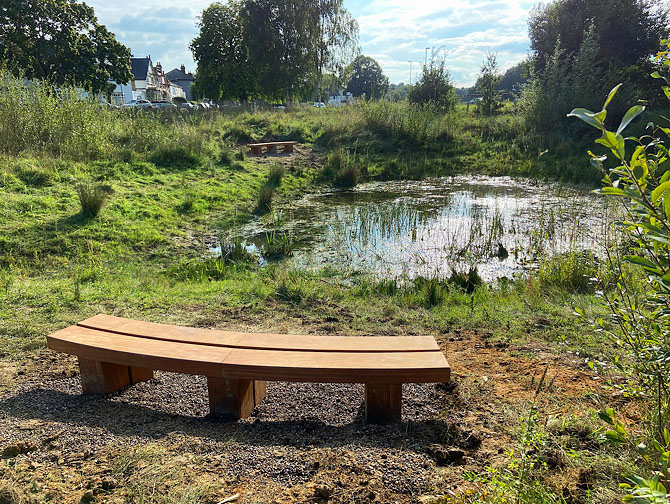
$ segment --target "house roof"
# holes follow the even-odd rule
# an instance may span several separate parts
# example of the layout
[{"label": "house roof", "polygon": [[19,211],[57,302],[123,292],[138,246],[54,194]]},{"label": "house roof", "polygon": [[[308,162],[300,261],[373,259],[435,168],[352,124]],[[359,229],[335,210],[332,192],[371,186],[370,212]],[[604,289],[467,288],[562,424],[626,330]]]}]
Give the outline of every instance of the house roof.
[{"label": "house roof", "polygon": [[191,73],[186,73],[178,68],[176,68],[165,74],[170,81],[186,80],[190,81],[194,81],[195,79]]},{"label": "house roof", "polygon": [[143,58],[131,58],[131,71],[135,80],[146,80],[149,70],[151,61],[149,57]]}]

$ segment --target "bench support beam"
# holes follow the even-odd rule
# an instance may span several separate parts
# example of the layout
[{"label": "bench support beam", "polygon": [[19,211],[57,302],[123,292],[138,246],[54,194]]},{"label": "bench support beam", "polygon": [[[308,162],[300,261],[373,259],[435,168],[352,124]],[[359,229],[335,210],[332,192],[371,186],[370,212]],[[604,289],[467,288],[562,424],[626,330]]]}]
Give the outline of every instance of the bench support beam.
[{"label": "bench support beam", "polygon": [[212,377],[207,377],[210,411],[214,416],[226,416],[236,418],[246,418],[251,414],[255,406],[261,402],[265,395],[266,391],[266,382],[257,380],[241,380]]},{"label": "bench support beam", "polygon": [[365,410],[367,423],[380,424],[397,422],[401,422],[401,408],[402,388],[402,384],[365,384]]},{"label": "bench support beam", "polygon": [[115,392],[123,388],[136,383],[149,380],[153,378],[153,371],[150,369],[132,367],[87,359],[79,357],[79,363],[82,387],[83,394],[107,394]]}]

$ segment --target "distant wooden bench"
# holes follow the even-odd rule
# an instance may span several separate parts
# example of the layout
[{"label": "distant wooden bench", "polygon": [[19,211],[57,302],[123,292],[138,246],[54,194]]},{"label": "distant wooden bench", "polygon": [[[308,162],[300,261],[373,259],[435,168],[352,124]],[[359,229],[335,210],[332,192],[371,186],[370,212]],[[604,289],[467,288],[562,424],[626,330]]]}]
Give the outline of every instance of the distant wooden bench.
[{"label": "distant wooden bench", "polygon": [[210,409],[212,413],[242,418],[249,416],[266,394],[266,380],[299,382],[348,383],[364,383],[366,419],[372,424],[401,420],[401,392],[403,383],[446,382],[450,380],[450,368],[433,337],[342,337],[230,332],[150,323],[104,315],[98,315],[47,336],[48,348],[78,356],[83,393],[88,394],[107,394],[133,384],[152,379],[154,369],[207,376]]},{"label": "distant wooden bench", "polygon": [[271,142],[261,143],[247,144],[247,147],[250,148],[253,155],[260,155],[263,153],[263,149],[265,149],[265,153],[271,153],[275,154],[278,153],[277,148],[281,146],[284,153],[292,153],[297,142],[293,141],[285,141],[283,142]]}]

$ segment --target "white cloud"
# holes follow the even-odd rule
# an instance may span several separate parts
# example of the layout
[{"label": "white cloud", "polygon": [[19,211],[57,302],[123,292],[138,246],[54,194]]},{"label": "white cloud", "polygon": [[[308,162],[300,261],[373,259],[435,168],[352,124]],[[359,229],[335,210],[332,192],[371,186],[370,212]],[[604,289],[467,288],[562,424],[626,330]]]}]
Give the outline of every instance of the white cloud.
[{"label": "white cloud", "polygon": [[[344,0],[345,5],[359,21],[362,53],[377,59],[392,82],[409,81],[409,60],[413,60],[413,81],[424,60],[426,48],[439,48],[445,56],[456,85],[469,85],[475,82],[479,68],[487,50],[497,52],[500,65],[504,69],[522,60],[526,54],[529,46],[526,23],[529,9],[537,2],[521,0],[373,0],[366,2]],[[130,0],[111,2],[104,0],[87,0],[94,7],[101,23],[106,24],[111,31],[139,57],[150,53],[154,61],[160,61],[167,70],[184,63],[190,69],[195,67],[188,45],[197,33],[197,16],[211,2],[207,0],[191,0],[187,2],[172,0],[146,0],[140,4]]]}]

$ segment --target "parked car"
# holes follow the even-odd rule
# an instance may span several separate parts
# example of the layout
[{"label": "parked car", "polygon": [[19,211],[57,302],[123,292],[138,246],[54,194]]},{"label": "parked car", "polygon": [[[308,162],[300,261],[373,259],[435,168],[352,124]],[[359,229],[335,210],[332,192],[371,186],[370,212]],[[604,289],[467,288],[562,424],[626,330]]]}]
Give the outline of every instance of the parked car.
[{"label": "parked car", "polygon": [[192,110],[195,108],[197,108],[193,103],[189,102],[183,102],[183,103],[178,104],[179,108],[185,109]]},{"label": "parked car", "polygon": [[318,108],[325,108],[326,106],[324,102],[314,102],[313,107]]},{"label": "parked car", "polygon": [[275,104],[271,107],[275,110],[285,110],[286,107],[284,105],[280,104]]},{"label": "parked car", "polygon": [[152,104],[154,109],[175,109],[178,107],[174,104],[169,102],[163,101],[159,101],[161,102],[153,102]]},{"label": "parked car", "polygon": [[145,100],[141,99],[139,100],[134,100],[130,102],[123,105],[124,107],[129,108],[153,108],[152,104],[149,100]]}]

